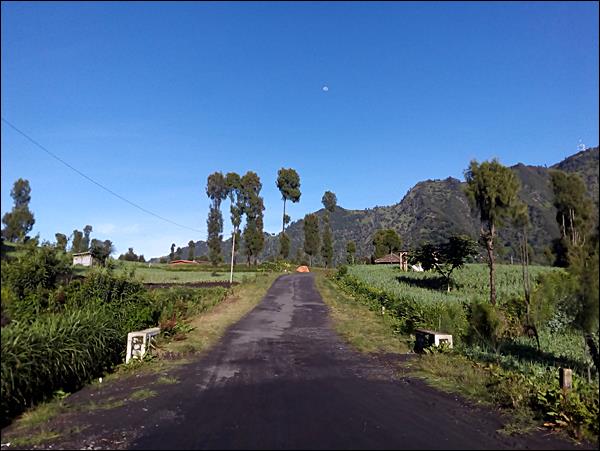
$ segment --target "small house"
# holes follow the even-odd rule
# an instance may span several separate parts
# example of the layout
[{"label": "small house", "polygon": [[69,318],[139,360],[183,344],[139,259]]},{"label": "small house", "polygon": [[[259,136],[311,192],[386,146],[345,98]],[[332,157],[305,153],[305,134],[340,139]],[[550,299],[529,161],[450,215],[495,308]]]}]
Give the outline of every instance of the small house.
[{"label": "small house", "polygon": [[90,251],[87,252],[77,253],[73,254],[73,265],[93,266],[94,263],[94,259]]},{"label": "small house", "polygon": [[397,253],[392,253],[378,259],[374,260],[374,264],[396,264],[400,265],[401,269],[404,271],[408,271],[408,251],[401,251]]},{"label": "small house", "polygon": [[171,265],[178,265],[195,264],[199,264],[198,262],[191,260],[173,260],[168,263]]}]

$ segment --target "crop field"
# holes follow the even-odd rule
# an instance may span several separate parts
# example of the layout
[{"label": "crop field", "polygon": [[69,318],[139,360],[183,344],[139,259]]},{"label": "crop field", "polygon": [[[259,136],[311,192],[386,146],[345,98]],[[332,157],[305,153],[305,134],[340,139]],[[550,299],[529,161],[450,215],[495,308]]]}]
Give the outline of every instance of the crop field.
[{"label": "crop field", "polygon": [[[117,262],[115,270],[116,273],[131,275],[136,279],[144,283],[182,283],[180,284],[199,282],[229,282],[229,270],[224,268],[217,268],[216,270],[202,266],[170,266],[166,264],[126,262]],[[256,271],[243,271],[244,267],[234,269],[233,282],[243,282],[247,280],[252,280],[256,275]],[[77,273],[83,275],[89,272],[89,268],[80,266],[75,269]]]},{"label": "crop field", "polygon": [[[448,293],[444,288],[443,283],[436,272],[403,272],[398,265],[358,265],[348,267],[348,274],[357,277],[368,284],[395,295],[412,298],[416,301],[425,303],[463,301],[471,302],[477,299],[485,300],[489,299],[489,271],[487,265],[479,264],[468,264],[463,268],[454,271],[453,278],[458,286]],[[499,264],[496,268],[496,286],[498,302],[502,303],[512,297],[523,295],[523,283],[521,265],[505,265]],[[539,274],[551,271],[560,271],[560,269],[544,266],[530,266],[529,272],[532,283],[536,280]]]}]

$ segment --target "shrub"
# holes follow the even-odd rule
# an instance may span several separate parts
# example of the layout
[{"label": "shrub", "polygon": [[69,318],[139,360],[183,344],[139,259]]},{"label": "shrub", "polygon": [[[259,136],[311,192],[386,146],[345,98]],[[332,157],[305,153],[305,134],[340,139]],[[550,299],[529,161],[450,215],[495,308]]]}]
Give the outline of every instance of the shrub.
[{"label": "shrub", "polygon": [[479,300],[470,304],[469,309],[469,327],[467,337],[467,341],[471,344],[481,344],[497,352],[499,351],[500,341],[504,334],[507,328],[506,320],[502,312],[497,308],[486,301]]},{"label": "shrub", "polygon": [[34,403],[44,399],[57,390],[71,391],[79,387],[87,380],[102,373],[122,358],[127,330],[110,308],[99,308],[95,306],[91,308],[66,312],[60,315],[45,315],[31,324],[15,323],[1,329],[1,402],[2,424],[7,424],[12,417]]}]

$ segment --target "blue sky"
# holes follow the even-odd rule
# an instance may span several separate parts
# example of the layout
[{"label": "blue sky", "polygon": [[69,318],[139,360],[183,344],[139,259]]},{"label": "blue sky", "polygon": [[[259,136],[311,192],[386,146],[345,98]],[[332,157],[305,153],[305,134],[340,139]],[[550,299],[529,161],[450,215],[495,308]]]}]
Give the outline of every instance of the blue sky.
[{"label": "blue sky", "polygon": [[[453,176],[461,179],[470,160],[498,157],[503,164],[553,164],[576,152],[579,140],[591,147],[599,144],[598,2],[502,3],[324,3],[180,3],[2,2],[1,103],[2,116],[72,165],[137,204],[200,232],[185,230],[151,217],[110,195],[48,156],[2,122],[1,213],[11,210],[10,188],[18,177],[29,179],[32,189],[31,207],[37,221],[32,232],[52,241],[56,232],[70,233],[91,223],[94,237],[113,240],[119,254],[131,246],[148,257],[168,254],[171,241],[182,247],[191,239],[205,239],[208,201],[204,191],[207,176],[214,171],[257,172],[263,181],[266,232],[279,232],[283,207],[275,183],[278,168],[293,167],[301,174],[302,200],[287,208],[294,221],[319,208],[324,190],[334,191],[342,208],[361,209],[397,203],[417,181]],[[226,211],[225,232],[231,229]]]}]

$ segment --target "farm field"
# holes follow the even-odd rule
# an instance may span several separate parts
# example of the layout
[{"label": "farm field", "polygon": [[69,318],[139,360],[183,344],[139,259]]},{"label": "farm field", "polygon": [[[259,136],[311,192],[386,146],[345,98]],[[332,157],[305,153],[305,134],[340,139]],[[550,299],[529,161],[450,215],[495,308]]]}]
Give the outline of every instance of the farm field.
[{"label": "farm field", "polygon": [[[358,265],[348,267],[348,273],[359,278],[371,285],[396,295],[412,297],[421,302],[473,301],[477,299],[485,300],[489,299],[489,270],[487,265],[481,264],[468,264],[463,268],[455,270],[453,276],[458,287],[449,292],[444,290],[438,274],[434,272],[407,272],[401,271],[398,265]],[[496,269],[496,286],[498,302],[502,303],[511,297],[523,295],[521,266],[515,265],[497,264]],[[546,266],[530,266],[531,281],[535,281],[540,274],[555,271],[561,271],[560,269]]]},{"label": "farm field", "polygon": [[[229,282],[229,269],[217,268],[216,271],[209,267],[201,266],[188,267],[190,266],[173,267],[166,264],[155,264],[128,262],[117,262],[115,270],[116,274],[125,274],[132,275],[135,279],[144,283],[178,283],[182,284],[198,282]],[[253,279],[256,275],[256,271],[244,271],[243,268],[235,268],[233,276],[233,282],[242,282]],[[84,275],[89,272],[89,268],[79,266],[74,269],[76,274]]]}]

